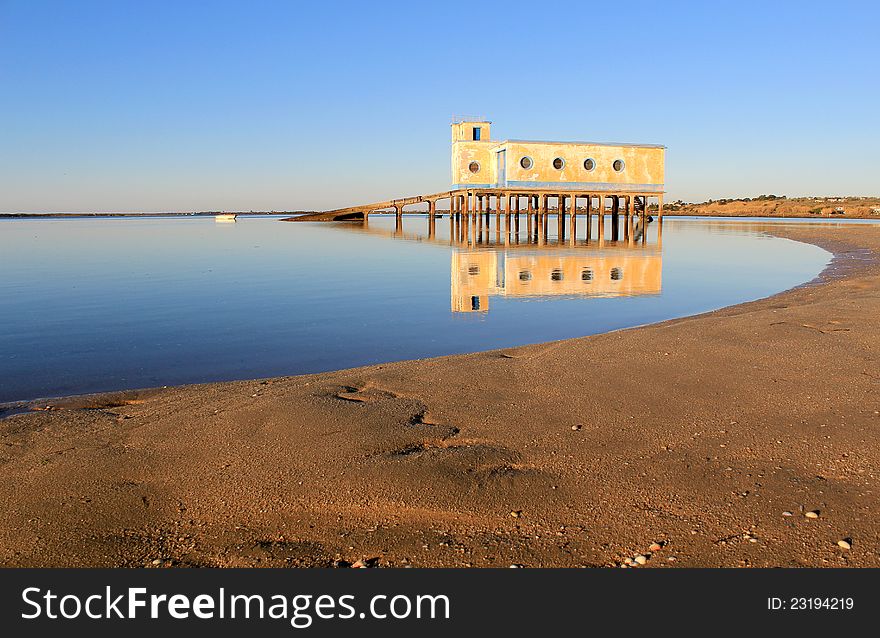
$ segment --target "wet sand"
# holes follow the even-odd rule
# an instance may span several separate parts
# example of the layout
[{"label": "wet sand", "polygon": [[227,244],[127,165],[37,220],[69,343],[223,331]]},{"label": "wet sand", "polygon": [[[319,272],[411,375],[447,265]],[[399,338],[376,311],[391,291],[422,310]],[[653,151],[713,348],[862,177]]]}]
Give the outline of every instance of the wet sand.
[{"label": "wet sand", "polygon": [[616,566],[640,554],[647,559],[643,568],[677,566],[880,566],[880,255],[880,228],[872,226],[828,227],[781,227],[776,234],[825,246],[837,256],[818,282],[765,299],[706,314],[608,334],[477,354],[395,363],[315,375],[122,393],[52,402],[50,408],[1,420],[0,485],[0,564],[7,566],[327,566],[364,560],[379,566]]}]

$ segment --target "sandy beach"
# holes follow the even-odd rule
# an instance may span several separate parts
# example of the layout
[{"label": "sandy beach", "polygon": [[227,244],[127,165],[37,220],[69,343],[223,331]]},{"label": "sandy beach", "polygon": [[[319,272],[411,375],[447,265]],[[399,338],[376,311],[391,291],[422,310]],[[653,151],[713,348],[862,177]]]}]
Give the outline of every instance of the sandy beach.
[{"label": "sandy beach", "polygon": [[43,409],[2,419],[0,561],[3,566],[344,566],[360,560],[379,567],[618,566],[640,555],[639,568],[681,566],[880,566],[880,338],[880,230],[873,225],[780,227],[776,234],[825,247],[836,257],[818,281],[765,299],[698,316],[592,337],[468,355],[387,364],[315,375],[128,392],[39,403]]}]

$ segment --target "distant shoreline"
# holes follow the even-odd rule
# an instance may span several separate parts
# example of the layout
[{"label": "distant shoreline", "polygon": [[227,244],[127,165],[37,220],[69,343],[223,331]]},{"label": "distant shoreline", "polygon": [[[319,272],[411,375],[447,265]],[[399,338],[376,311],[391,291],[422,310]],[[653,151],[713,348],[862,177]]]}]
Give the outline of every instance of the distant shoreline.
[{"label": "distant shoreline", "polygon": [[86,213],[0,213],[0,219],[39,218],[80,218],[135,217],[210,217],[220,215],[255,216],[278,215],[297,215],[316,211],[270,211],[258,212],[250,211],[246,212],[228,211],[205,211],[203,212],[122,212],[106,213],[102,212]]},{"label": "distant shoreline", "polygon": [[817,214],[777,213],[764,213],[759,211],[749,212],[723,212],[692,210],[664,211],[663,217],[692,217],[697,218],[701,217],[714,218],[737,218],[786,219],[809,221],[814,220],[828,220],[832,221],[849,220],[872,220],[880,222],[880,214],[861,213],[829,214]]},{"label": "distant shoreline", "polygon": [[801,197],[791,198],[773,195],[763,195],[755,198],[709,200],[703,203],[691,204],[679,201],[666,203],[664,207],[664,215],[675,215],[725,217],[755,217],[805,219],[871,219],[880,220],[880,197]]},{"label": "distant shoreline", "polygon": [[[1,213],[0,219],[47,219],[118,218],[182,217],[213,217],[219,215],[254,216],[297,216],[311,213],[316,211],[274,212],[237,212],[155,213]],[[684,209],[680,210],[664,211],[664,217],[761,218],[778,219],[823,220],[874,220],[880,222],[880,214],[856,213],[807,215],[794,213],[769,213],[758,211],[727,212]],[[427,213],[416,211],[406,211],[403,216],[424,215]],[[438,210],[437,216],[448,215],[450,211]],[[372,215],[393,215],[393,212],[379,212]],[[550,215],[556,214],[555,209],[551,209]],[[579,215],[585,214],[579,211]]]},{"label": "distant shoreline", "polygon": [[[724,217],[740,218],[749,217],[792,219],[872,219],[880,221],[880,197],[804,197],[790,198],[783,196],[766,195],[755,198],[709,200],[701,203],[667,202],[664,206],[663,216]],[[26,212],[0,213],[0,219],[98,218],[135,217],[211,217],[219,215],[258,216],[276,215],[295,216],[325,212],[312,210],[295,210],[291,211],[209,211],[187,212],[68,212],[34,213]],[[649,207],[649,213],[656,214],[657,208],[656,205]],[[449,210],[437,210],[438,214],[448,215]],[[406,215],[427,213],[416,211],[409,211]],[[551,214],[555,214],[555,209],[550,208]],[[586,211],[580,209],[581,215]]]}]

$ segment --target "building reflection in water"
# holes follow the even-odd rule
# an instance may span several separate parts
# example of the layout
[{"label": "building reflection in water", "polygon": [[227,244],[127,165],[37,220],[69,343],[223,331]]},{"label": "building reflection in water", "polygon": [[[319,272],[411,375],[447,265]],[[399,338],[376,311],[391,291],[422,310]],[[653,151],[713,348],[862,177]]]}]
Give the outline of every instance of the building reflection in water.
[{"label": "building reflection in water", "polygon": [[340,224],[339,228],[400,239],[451,246],[451,310],[455,313],[485,313],[489,311],[491,297],[523,299],[560,298],[609,298],[660,294],[662,289],[662,222],[652,222],[647,229],[622,220],[619,228],[611,219],[605,223],[595,220],[589,224],[581,217],[572,224],[548,224],[548,216],[516,218],[508,225],[498,219],[474,215],[470,218],[452,219],[446,225],[436,222],[403,224],[401,217],[363,224]]},{"label": "building reflection in water", "polygon": [[615,297],[660,294],[662,285],[662,257],[659,250],[608,248],[598,249],[584,248],[578,250],[545,248],[544,250],[528,251],[483,250],[477,251],[453,251],[451,263],[451,304],[453,312],[488,312],[491,298],[499,296],[513,298],[584,297]]}]

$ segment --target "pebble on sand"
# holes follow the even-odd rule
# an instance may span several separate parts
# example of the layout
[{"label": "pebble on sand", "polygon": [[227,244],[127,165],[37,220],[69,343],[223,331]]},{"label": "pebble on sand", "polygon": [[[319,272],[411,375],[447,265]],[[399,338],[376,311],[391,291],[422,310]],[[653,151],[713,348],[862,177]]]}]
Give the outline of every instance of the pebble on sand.
[{"label": "pebble on sand", "polygon": [[511,517],[517,518],[521,517],[522,513],[522,511],[521,510],[517,510],[515,511],[511,511],[510,513]]},{"label": "pebble on sand", "polygon": [[792,512],[788,511],[783,511],[782,514],[783,517],[789,517],[793,516]]},{"label": "pebble on sand", "polygon": [[643,555],[639,555],[635,556],[633,560],[639,565],[643,565],[647,563],[647,558]]},{"label": "pebble on sand", "polygon": [[576,431],[581,430],[583,426],[581,424],[571,425],[571,430]]},{"label": "pebble on sand", "polygon": [[814,510],[815,511],[809,511],[805,512],[804,516],[811,519],[817,519],[819,516],[819,512]]},{"label": "pebble on sand", "polygon": [[851,548],[851,541],[850,541],[846,539],[842,539],[837,542],[837,545],[841,548],[845,550],[850,550]]},{"label": "pebble on sand", "polygon": [[655,542],[649,546],[649,551],[654,552],[660,551],[661,550],[663,546],[661,543]]}]

